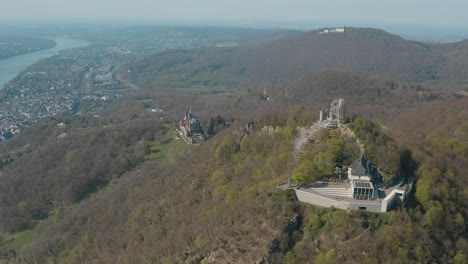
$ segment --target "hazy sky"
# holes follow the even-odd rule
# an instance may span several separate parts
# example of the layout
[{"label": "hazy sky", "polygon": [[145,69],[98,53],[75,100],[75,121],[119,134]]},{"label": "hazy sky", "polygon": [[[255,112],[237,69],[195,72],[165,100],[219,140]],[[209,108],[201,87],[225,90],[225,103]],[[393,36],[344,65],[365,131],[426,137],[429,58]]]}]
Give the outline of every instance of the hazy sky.
[{"label": "hazy sky", "polygon": [[0,0],[0,19],[36,19],[73,18],[113,18],[133,18],[163,20],[199,20],[250,21],[316,21],[331,22],[335,21],[352,24],[382,23],[449,26],[468,28],[468,0],[325,0],[321,1],[311,0]]}]

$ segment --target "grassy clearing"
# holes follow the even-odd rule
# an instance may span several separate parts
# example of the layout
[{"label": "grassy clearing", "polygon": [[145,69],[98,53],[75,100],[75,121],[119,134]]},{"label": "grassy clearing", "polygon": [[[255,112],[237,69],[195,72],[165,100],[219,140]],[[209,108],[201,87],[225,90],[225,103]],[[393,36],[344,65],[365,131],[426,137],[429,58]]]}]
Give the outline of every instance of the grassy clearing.
[{"label": "grassy clearing", "polygon": [[27,229],[27,230],[16,233],[12,235],[11,235],[10,239],[8,239],[7,247],[20,253],[30,244],[35,237],[36,234],[34,229]]},{"label": "grassy clearing", "polygon": [[183,139],[177,139],[178,135],[177,131],[173,128],[171,128],[160,141],[156,141],[152,143],[151,148],[151,153],[149,156],[150,159],[157,160],[159,163],[164,165],[171,164],[177,160],[177,158],[189,151],[190,146],[185,143]]}]

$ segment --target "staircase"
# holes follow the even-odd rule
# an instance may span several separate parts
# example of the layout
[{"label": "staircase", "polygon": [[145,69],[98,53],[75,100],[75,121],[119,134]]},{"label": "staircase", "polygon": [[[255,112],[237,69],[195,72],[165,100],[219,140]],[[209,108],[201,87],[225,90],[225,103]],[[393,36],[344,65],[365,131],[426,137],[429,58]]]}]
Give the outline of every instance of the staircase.
[{"label": "staircase", "polygon": [[323,187],[321,188],[309,188],[312,190],[322,195],[331,196],[340,196],[349,197],[350,190],[345,188],[339,188],[327,187]]}]

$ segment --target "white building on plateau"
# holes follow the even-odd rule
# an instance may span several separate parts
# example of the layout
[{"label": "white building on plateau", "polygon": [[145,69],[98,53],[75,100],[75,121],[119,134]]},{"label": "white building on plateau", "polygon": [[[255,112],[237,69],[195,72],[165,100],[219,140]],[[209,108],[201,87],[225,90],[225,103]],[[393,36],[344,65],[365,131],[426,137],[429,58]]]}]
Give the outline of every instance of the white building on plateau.
[{"label": "white building on plateau", "polygon": [[[395,203],[403,204],[411,190],[412,186],[412,182],[407,182],[403,179],[399,182],[391,181],[387,183],[381,182],[381,177],[377,170],[367,158],[360,158],[351,164],[348,168],[348,177],[345,181],[339,182],[330,182],[321,181],[298,187],[294,189],[299,201],[325,207],[333,207],[346,210],[350,210],[355,209],[376,212],[387,212]],[[386,188],[377,188],[381,185]]]},{"label": "white building on plateau", "polygon": [[374,177],[378,176],[378,172],[374,165],[367,159],[363,157],[361,157],[361,158],[353,162],[348,168],[348,177],[350,181],[364,181],[368,182],[372,181]]},{"label": "white building on plateau", "polygon": [[368,159],[363,157],[353,162],[348,168],[348,179],[351,184],[350,192],[350,196],[355,199],[366,200],[371,200],[376,199],[377,192],[375,191],[373,183],[377,182],[380,178],[377,170],[374,166]]},{"label": "white building on plateau", "polygon": [[346,32],[346,28],[344,27],[341,28],[339,27],[335,28],[326,28],[319,32],[319,34],[334,33],[344,33]]}]

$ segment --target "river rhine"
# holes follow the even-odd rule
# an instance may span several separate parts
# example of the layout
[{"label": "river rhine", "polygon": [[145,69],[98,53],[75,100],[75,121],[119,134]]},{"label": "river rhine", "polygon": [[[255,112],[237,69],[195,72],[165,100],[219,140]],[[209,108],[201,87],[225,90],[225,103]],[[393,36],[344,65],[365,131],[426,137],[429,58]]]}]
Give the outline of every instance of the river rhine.
[{"label": "river rhine", "polygon": [[4,59],[0,59],[0,89],[3,89],[5,84],[9,81],[15,77],[29,66],[39,61],[39,60],[47,58],[57,54],[62,50],[73,48],[82,47],[88,45],[88,43],[84,41],[67,38],[52,38],[56,41],[56,46],[52,48],[31,53],[11,57]]}]

